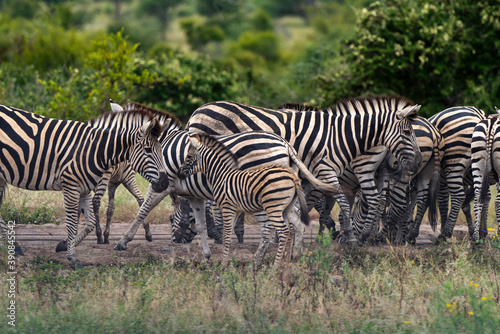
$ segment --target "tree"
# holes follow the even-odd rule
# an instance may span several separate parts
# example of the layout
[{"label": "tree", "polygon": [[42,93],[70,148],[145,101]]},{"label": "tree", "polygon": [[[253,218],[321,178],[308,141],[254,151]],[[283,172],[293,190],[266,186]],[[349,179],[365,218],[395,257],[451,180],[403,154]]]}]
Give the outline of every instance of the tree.
[{"label": "tree", "polygon": [[[500,8],[496,0],[487,0],[473,3],[467,0],[387,0],[373,3],[368,9],[361,10],[358,15],[358,29],[354,36],[345,42],[341,48],[343,65],[336,67],[337,72],[321,77],[322,86],[320,91],[324,102],[331,104],[340,98],[349,95],[392,93],[403,95],[426,107],[421,110],[423,114],[430,115],[447,107],[473,101],[470,97],[476,94],[484,94],[485,90],[476,88],[483,85],[485,80],[496,80],[498,89],[498,78],[500,66]],[[490,95],[491,101],[500,102],[500,95]]]},{"label": "tree", "polygon": [[145,14],[150,15],[156,17],[159,21],[163,32],[165,32],[169,22],[168,21],[170,18],[170,13],[172,9],[179,4],[183,0],[141,0],[139,4],[139,11]]}]

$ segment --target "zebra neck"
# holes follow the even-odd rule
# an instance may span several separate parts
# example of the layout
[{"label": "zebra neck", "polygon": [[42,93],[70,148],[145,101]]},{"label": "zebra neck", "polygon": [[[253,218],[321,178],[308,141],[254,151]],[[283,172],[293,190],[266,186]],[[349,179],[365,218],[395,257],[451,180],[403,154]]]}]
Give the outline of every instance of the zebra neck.
[{"label": "zebra neck", "polygon": [[218,183],[219,184],[225,180],[227,175],[236,170],[237,170],[236,165],[232,157],[226,154],[220,155],[213,152],[205,152],[199,165],[201,173],[204,173],[209,183],[216,189]]},{"label": "zebra neck", "polygon": [[98,151],[99,157],[98,156],[99,165],[105,170],[109,170],[113,166],[117,165],[122,162],[129,160],[131,153],[131,148],[134,141],[135,135],[131,136],[130,132],[114,129],[105,129],[102,137],[101,144]]}]

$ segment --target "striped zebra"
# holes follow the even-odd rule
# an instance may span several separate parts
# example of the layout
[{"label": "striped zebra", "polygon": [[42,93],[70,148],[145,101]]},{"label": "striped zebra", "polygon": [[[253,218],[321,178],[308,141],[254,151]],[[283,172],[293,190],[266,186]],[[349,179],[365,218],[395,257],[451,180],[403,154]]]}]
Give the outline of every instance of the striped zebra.
[{"label": "striped zebra", "polygon": [[397,234],[394,241],[399,244],[403,243],[403,238],[408,242],[413,243],[416,241],[425,212],[429,209],[428,216],[431,227],[435,231],[437,224],[437,194],[439,190],[439,178],[441,173],[442,137],[439,131],[425,118],[419,117],[411,122],[417,137],[418,144],[422,155],[422,166],[414,175],[405,175],[400,178],[395,178],[388,189],[389,195],[389,209],[381,235],[384,240],[389,234],[389,230],[395,230]]},{"label": "striped zebra", "polygon": [[[291,236],[293,229],[289,223],[289,215],[297,200],[299,201],[302,214],[301,219],[306,225],[310,224],[305,198],[297,172],[288,167],[271,166],[247,170],[239,170],[236,157],[223,145],[211,136],[195,136],[191,138],[191,146],[188,155],[179,171],[179,175],[181,179],[198,172],[204,173],[212,187],[214,198],[222,212],[224,224],[223,235],[223,265],[227,266],[229,261],[229,252],[232,226],[240,213],[255,213],[264,210],[269,218],[268,226],[272,226],[277,232],[279,240],[278,250],[275,260],[275,267],[279,267],[284,256],[286,260],[291,253]],[[255,256],[256,265],[261,265],[265,252],[265,248],[262,241]]]},{"label": "striped zebra", "polygon": [[[437,241],[445,240],[451,237],[460,210],[469,204],[465,201],[468,184],[463,182],[470,178],[471,156],[471,148],[472,134],[476,125],[487,117],[482,110],[469,106],[461,106],[446,109],[432,116],[429,120],[440,132],[442,136],[442,143],[443,151],[441,164],[442,166],[442,175],[439,190],[439,207],[441,218],[441,231]],[[474,227],[471,220],[469,226],[469,232],[472,237]],[[448,214],[449,195],[451,198],[451,208]]]},{"label": "striped zebra", "polygon": [[[2,152],[0,156],[0,192],[3,193],[7,184],[30,190],[48,190],[63,191],[68,239],[59,243],[56,252],[67,248],[67,257],[75,268],[82,267],[76,256],[75,247],[94,228],[95,220],[92,210],[90,191],[94,189],[105,172],[112,166],[126,160],[150,182],[155,190],[161,192],[169,185],[158,136],[164,129],[153,114],[140,111],[132,111],[125,113],[103,114],[99,118],[108,128],[96,128],[82,122],[53,119],[8,106],[0,106],[0,148]],[[80,208],[83,212],[86,220],[85,228],[76,236]],[[1,219],[2,235],[5,241],[6,228],[5,223]]]},{"label": "striped zebra", "polygon": [[[171,131],[162,142],[163,152],[167,165],[167,173],[171,182],[168,190],[158,193],[149,188],[146,198],[130,228],[114,248],[118,250],[125,250],[128,244],[133,238],[138,228],[149,213],[163,198],[172,193],[190,199],[197,227],[196,231],[200,234],[204,257],[209,258],[211,254],[208,244],[205,220],[205,201],[213,199],[212,189],[204,175],[200,173],[191,176],[182,181],[177,178],[178,169],[184,162],[190,146],[189,136],[187,131]],[[241,169],[257,168],[271,164],[300,169],[299,164],[303,164],[290,152],[294,150],[280,137],[274,134],[260,131],[247,132],[217,137],[237,158]],[[324,191],[331,192],[337,191],[333,186],[320,184],[306,168],[302,166],[301,175],[306,181]],[[301,235],[304,229],[294,209],[292,220],[296,225],[295,231],[298,240],[302,240]],[[268,221],[265,212],[254,214],[255,219],[261,225]],[[301,243],[296,243],[294,249],[295,255],[299,255],[301,251]]]},{"label": "striped zebra", "polygon": [[[353,160],[378,146],[384,146],[395,155],[407,170],[417,170],[420,156],[414,133],[409,120],[415,117],[419,107],[403,97],[376,97],[349,99],[338,102],[335,107],[322,110],[305,111],[289,110],[274,110],[225,101],[208,103],[195,110],[188,122],[187,128],[190,133],[214,135],[260,130],[276,133],[289,142],[298,152],[300,160],[304,162],[316,177],[323,181],[334,185],[340,190],[338,178]],[[354,240],[350,219],[348,198],[339,193],[335,198],[341,207],[343,240],[348,241]],[[322,214],[321,222],[324,222],[333,205],[329,205],[325,208],[326,214]],[[333,202],[324,201],[328,204]]]},{"label": "striped zebra", "polygon": [[[497,191],[498,186],[500,167],[500,120],[499,115],[495,115],[483,120],[476,125],[472,136],[471,147],[471,169],[473,177],[473,185],[475,198],[474,203],[475,224],[474,231],[471,238],[474,240],[484,239],[487,235],[487,220],[489,204],[491,196],[489,189],[491,184],[497,184]],[[497,194],[495,201],[495,210],[498,222],[500,210],[500,199]]]}]

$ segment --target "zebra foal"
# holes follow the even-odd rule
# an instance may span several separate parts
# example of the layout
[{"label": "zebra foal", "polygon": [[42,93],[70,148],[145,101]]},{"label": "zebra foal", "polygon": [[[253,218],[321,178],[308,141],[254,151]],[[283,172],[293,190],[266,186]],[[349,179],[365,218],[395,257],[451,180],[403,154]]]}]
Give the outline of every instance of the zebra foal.
[{"label": "zebra foal", "polygon": [[[309,222],[307,206],[298,175],[292,168],[286,167],[271,166],[249,170],[238,170],[237,161],[231,152],[212,136],[190,136],[191,146],[187,157],[179,170],[179,177],[183,179],[190,175],[200,172],[204,174],[212,187],[214,199],[222,212],[223,218],[223,265],[228,265],[231,233],[235,220],[241,213],[253,213],[265,211],[269,220],[269,225],[273,226],[277,232],[279,241],[278,249],[274,264],[277,268],[281,264],[282,258],[291,255],[291,234],[289,222],[289,215],[298,198],[300,206],[302,220],[307,226]],[[256,263],[260,266],[266,251],[261,244],[255,256]]]}]

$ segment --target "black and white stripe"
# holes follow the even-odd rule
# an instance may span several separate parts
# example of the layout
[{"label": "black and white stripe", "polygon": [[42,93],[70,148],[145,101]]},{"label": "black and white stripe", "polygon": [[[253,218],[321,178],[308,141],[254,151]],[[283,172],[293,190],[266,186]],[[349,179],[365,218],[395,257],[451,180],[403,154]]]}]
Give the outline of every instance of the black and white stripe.
[{"label": "black and white stripe", "polygon": [[[476,125],[472,136],[471,147],[471,169],[473,177],[475,222],[474,231],[472,235],[473,240],[487,237],[487,221],[488,211],[491,195],[489,189],[491,185],[496,183],[498,190],[498,186],[500,167],[500,117],[496,115],[483,120]],[[495,201],[495,209],[497,218],[497,222],[499,221],[500,199],[497,194]]]},{"label": "black and white stripe", "polygon": [[[67,249],[68,259],[76,266],[80,266],[75,254],[75,247],[94,228],[95,220],[92,209],[90,191],[94,189],[104,173],[114,165],[126,160],[150,182],[158,192],[169,186],[158,136],[163,130],[156,117],[150,113],[139,111],[132,111],[121,114],[103,114],[99,119],[109,125],[107,129],[95,128],[86,123],[64,120],[56,120],[12,107],[0,106],[0,183],[0,192],[3,192],[7,184],[30,190],[54,190],[63,192],[66,212],[66,221],[69,240],[59,243],[57,250]],[[79,209],[83,210],[87,225],[80,234],[76,235]],[[2,231],[5,236],[5,225],[2,219]]]},{"label": "black and white stripe", "polygon": [[[453,107],[442,111],[432,116],[429,120],[440,132],[442,137],[442,146],[443,150],[441,164],[442,165],[439,192],[439,207],[441,218],[441,232],[439,238],[441,240],[451,237],[460,210],[465,203],[466,193],[464,185],[469,186],[464,182],[469,178],[471,163],[471,146],[472,136],[475,126],[487,117],[482,110],[469,106],[464,107]],[[471,221],[469,224],[469,233],[472,235],[474,228]],[[451,208],[448,215],[448,209],[449,195],[451,198]]]},{"label": "black and white stripe", "polygon": [[[370,97],[344,100],[337,103],[335,107],[322,110],[308,110],[304,111],[288,110],[274,110],[225,101],[209,103],[197,109],[190,118],[187,128],[190,133],[216,135],[261,130],[278,134],[290,143],[298,153],[299,157],[319,180],[335,185],[340,190],[338,178],[353,160],[378,146],[384,146],[395,155],[405,168],[415,171],[418,167],[419,153],[414,133],[408,118],[415,117],[419,108],[407,99],[394,97]],[[344,240],[353,240],[349,211],[349,203],[345,196],[337,195],[336,199],[342,208]],[[330,213],[331,207],[324,210]]]},{"label": "black and white stripe", "polygon": [[[283,257],[288,258],[288,254],[291,255],[291,249],[287,252],[292,240],[291,234],[292,230],[289,224],[289,215],[298,198],[302,214],[302,220],[308,225],[309,217],[307,213],[307,206],[297,173],[291,168],[287,167],[271,166],[247,170],[239,170],[236,157],[223,145],[211,136],[195,136],[191,137],[192,144],[187,157],[179,172],[181,178],[200,172],[206,175],[208,181],[212,187],[214,198],[222,212],[224,224],[223,235],[223,264],[227,265],[229,260],[229,250],[232,228],[238,215],[243,212],[250,213],[265,211],[269,220],[268,226],[272,226],[277,232],[279,240],[278,250],[275,261],[275,266],[279,266]],[[254,258],[257,264],[261,264],[267,248],[262,241]],[[261,230],[263,234],[262,240],[269,242],[269,235],[264,236],[265,231]]]}]

